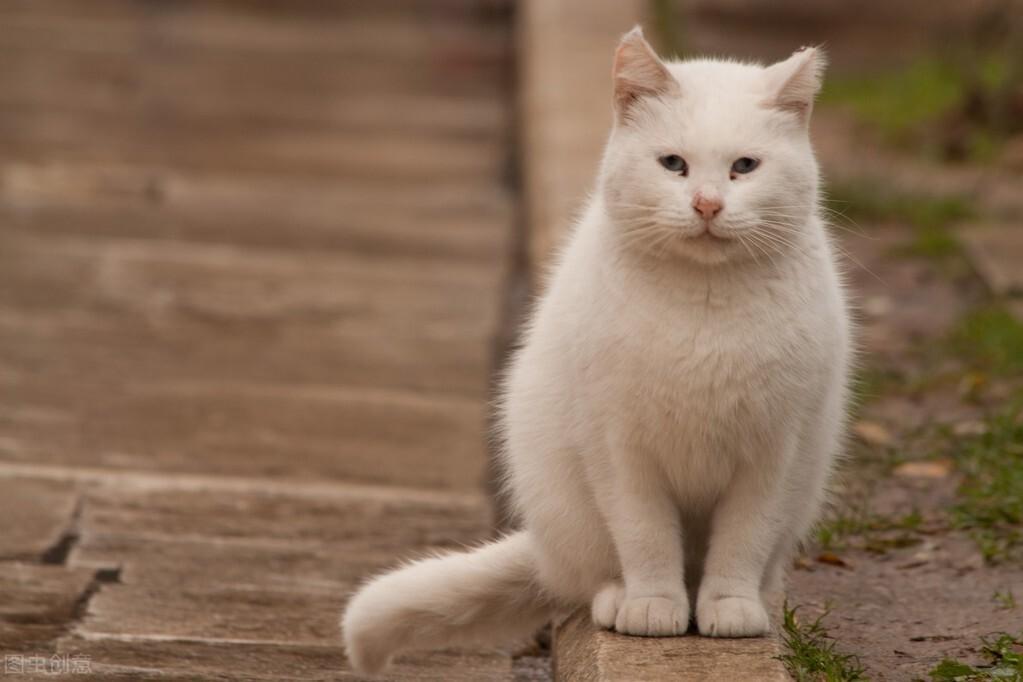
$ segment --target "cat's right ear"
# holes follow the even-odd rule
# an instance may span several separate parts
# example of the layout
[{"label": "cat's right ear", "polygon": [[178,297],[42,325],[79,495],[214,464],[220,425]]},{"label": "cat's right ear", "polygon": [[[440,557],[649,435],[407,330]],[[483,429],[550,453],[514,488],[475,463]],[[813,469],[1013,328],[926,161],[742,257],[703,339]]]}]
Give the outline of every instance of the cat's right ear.
[{"label": "cat's right ear", "polygon": [[641,28],[637,25],[622,38],[616,51],[613,69],[614,95],[614,107],[617,120],[622,123],[627,119],[629,111],[641,97],[645,97],[677,94],[679,89],[678,83],[645,39]]}]

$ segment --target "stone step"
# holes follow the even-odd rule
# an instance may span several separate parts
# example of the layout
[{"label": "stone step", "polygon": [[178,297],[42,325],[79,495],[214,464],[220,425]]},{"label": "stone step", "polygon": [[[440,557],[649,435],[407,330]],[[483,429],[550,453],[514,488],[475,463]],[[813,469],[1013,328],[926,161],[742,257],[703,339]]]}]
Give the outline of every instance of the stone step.
[{"label": "stone step", "polygon": [[[286,483],[239,477],[167,476],[150,473],[0,465],[0,490],[72,492],[82,507],[74,525],[76,537],[63,567],[0,562],[0,592],[17,597],[0,607],[0,634],[15,629],[20,650],[49,653],[46,642],[70,628],[55,650],[95,661],[94,674],[137,672],[199,675],[214,674],[275,680],[289,666],[289,679],[358,679],[342,673],[344,661],[339,644],[337,620],[347,595],[365,578],[402,558],[471,544],[489,532],[488,506],[483,496],[344,484]],[[445,652],[401,658],[395,670],[401,679],[512,679],[510,658],[498,654]],[[449,665],[462,666],[455,677],[446,677],[438,671]],[[94,586],[97,573],[108,577]]]},{"label": "stone step", "polygon": [[742,639],[717,639],[690,635],[683,637],[661,638],[628,637],[596,628],[590,620],[588,609],[582,609],[557,625],[554,647],[556,679],[577,682],[660,682],[664,680],[688,680],[703,682],[733,682],[738,680],[783,681],[791,679],[778,657],[780,649],[777,637]]},{"label": "stone step", "polygon": [[304,255],[341,251],[459,265],[494,262],[505,257],[510,236],[496,235],[490,225],[508,225],[513,214],[510,192],[488,179],[446,180],[439,178],[429,184],[395,181],[385,187],[364,177],[340,184],[332,178],[283,176],[273,172],[239,174],[221,171],[173,171],[161,166],[129,163],[7,162],[0,165],[0,221],[37,235],[82,236],[93,238],[153,239],[277,249]]},{"label": "stone step", "polygon": [[[132,680],[165,679],[195,680],[200,679],[235,680],[325,680],[351,682],[371,680],[345,670],[345,660],[341,647],[229,640],[175,639],[140,637],[120,638],[67,636],[59,642],[59,651],[86,657],[91,661],[91,668],[97,679],[123,678]],[[481,681],[508,682],[516,681],[510,658],[496,653],[444,651],[404,657],[397,661],[382,679],[406,682],[477,682]],[[81,676],[68,676],[69,681]]]}]

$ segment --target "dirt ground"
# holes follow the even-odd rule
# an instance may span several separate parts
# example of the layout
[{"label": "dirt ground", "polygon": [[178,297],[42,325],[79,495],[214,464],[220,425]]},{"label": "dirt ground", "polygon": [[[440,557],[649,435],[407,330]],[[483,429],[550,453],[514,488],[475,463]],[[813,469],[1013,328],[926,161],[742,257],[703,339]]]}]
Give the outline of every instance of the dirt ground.
[{"label": "dirt ground", "polygon": [[[804,620],[828,612],[823,623],[841,651],[857,655],[869,680],[929,680],[928,672],[945,657],[982,664],[982,638],[1000,632],[1019,633],[1023,628],[1023,566],[1010,558],[994,563],[986,561],[974,539],[950,526],[949,508],[955,503],[962,474],[940,454],[983,429],[983,416],[1005,404],[1009,392],[1019,387],[1018,376],[971,376],[961,360],[947,349],[947,340],[963,317],[989,299],[983,283],[959,253],[943,258],[910,254],[916,228],[898,220],[862,223],[835,214],[834,219],[859,320],[860,376],[872,377],[858,386],[860,405],[854,418],[850,452],[836,495],[836,508],[824,530],[833,532],[816,540],[796,563],[790,578],[789,603]],[[849,135],[848,141],[822,140],[824,170],[844,162],[845,154],[871,155],[852,131],[827,119],[821,127],[829,135]],[[847,207],[831,204],[836,211],[845,212]]]}]

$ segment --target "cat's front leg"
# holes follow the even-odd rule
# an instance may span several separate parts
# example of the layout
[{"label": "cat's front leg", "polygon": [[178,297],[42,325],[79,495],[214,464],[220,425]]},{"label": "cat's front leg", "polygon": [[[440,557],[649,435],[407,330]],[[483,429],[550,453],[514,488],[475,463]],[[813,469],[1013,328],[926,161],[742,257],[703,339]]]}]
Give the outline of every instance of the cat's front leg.
[{"label": "cat's front leg", "polygon": [[761,586],[768,563],[774,550],[785,535],[780,470],[787,458],[783,451],[780,457],[758,462],[746,462],[737,469],[730,486],[719,501],[713,515],[706,565],[697,598],[696,619],[701,635],[720,637],[751,637],[764,635],[770,629],[770,622],[761,597]]},{"label": "cat's front leg", "polygon": [[624,585],[616,583],[607,585],[594,598],[592,613],[597,624],[624,634],[642,636],[669,636],[685,634],[690,620],[690,607],[684,585],[683,558],[679,513],[674,501],[663,485],[663,478],[643,469],[634,462],[627,462],[617,471],[601,506],[619,557]]}]

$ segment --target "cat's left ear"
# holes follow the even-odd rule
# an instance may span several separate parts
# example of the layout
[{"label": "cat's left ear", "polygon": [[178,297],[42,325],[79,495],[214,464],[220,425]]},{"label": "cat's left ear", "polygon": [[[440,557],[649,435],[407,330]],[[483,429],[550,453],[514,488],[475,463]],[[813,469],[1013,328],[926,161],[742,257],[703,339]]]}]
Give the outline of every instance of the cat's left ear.
[{"label": "cat's left ear", "polygon": [[808,122],[812,109],[814,100],[821,87],[823,75],[826,65],[826,57],[821,49],[816,47],[803,47],[786,60],[773,64],[765,69],[768,91],[768,105],[786,111],[796,114],[803,123]]}]

